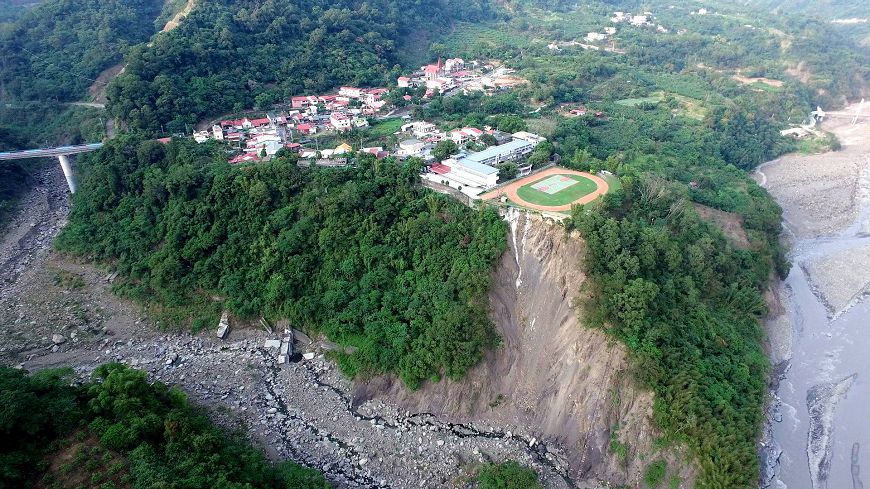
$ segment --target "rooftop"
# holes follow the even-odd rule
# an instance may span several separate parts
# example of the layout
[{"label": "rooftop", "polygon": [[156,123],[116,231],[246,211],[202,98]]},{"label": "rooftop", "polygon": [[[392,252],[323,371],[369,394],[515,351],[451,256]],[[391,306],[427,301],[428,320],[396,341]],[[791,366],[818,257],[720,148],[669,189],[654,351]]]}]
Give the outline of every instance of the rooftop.
[{"label": "rooftop", "polygon": [[514,140],[501,145],[492,146],[482,151],[470,154],[463,160],[469,160],[477,163],[495,156],[514,151],[527,146],[532,143],[522,140]]},{"label": "rooftop", "polygon": [[498,173],[498,169],[478,162],[469,160],[468,157],[467,157],[456,160],[457,164],[465,168],[474,172],[479,173],[483,175],[489,175],[493,174]]}]

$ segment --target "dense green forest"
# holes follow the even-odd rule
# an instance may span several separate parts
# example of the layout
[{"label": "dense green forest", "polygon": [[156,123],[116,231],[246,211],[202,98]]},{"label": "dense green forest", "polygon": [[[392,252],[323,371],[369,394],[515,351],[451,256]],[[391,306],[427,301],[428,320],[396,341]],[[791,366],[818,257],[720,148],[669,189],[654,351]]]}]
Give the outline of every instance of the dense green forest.
[{"label": "dense green forest", "polygon": [[27,9],[34,7],[39,3],[39,0],[8,0],[1,5],[0,6],[0,28],[4,28],[3,24],[11,22],[17,19],[26,13]]},{"label": "dense green forest", "polygon": [[748,250],[734,248],[716,227],[701,220],[691,205],[691,196],[684,185],[670,182],[644,170],[644,162],[623,164],[624,191],[593,212],[577,212],[571,225],[581,231],[589,248],[584,267],[592,279],[587,322],[604,326],[632,351],[634,377],[656,391],[654,417],[671,439],[684,441],[696,456],[702,471],[697,487],[756,487],[759,467],[754,443],[761,424],[768,363],[761,346],[762,332],[759,321],[767,309],[761,293],[773,269],[768,250],[758,243]]},{"label": "dense green forest", "polygon": [[[145,373],[117,364],[107,364],[96,369],[92,380],[82,385],[74,383],[71,370],[49,370],[27,375],[24,371],[0,366],[0,488],[65,487],[64,479],[83,476],[92,487],[172,488],[217,487],[228,488],[312,489],[329,487],[321,474],[290,462],[274,466],[241,435],[228,434],[213,425],[202,410],[191,405],[182,391],[156,382],[149,382]],[[56,471],[50,470],[50,460],[64,451],[75,456]]]},{"label": "dense green forest", "polygon": [[[360,159],[358,168],[341,170],[302,170],[289,158],[251,167],[230,167],[219,150],[187,140],[175,140],[169,145],[122,135],[83,160],[85,170],[70,219],[57,244],[61,249],[114,262],[129,280],[120,288],[131,297],[180,309],[182,321],[198,310],[194,326],[213,323],[224,306],[241,316],[287,317],[295,327],[321,332],[349,349],[338,360],[349,375],[396,372],[412,389],[425,380],[445,375],[456,379],[477,362],[496,338],[488,316],[487,292],[493,263],[505,249],[505,225],[493,210],[473,211],[445,196],[418,187],[419,160],[400,165],[392,160]],[[211,302],[209,296],[223,296],[225,304]]]},{"label": "dense green forest", "polygon": [[104,69],[121,61],[123,55],[131,46],[147,41],[154,32],[153,20],[159,15],[163,0],[50,0],[29,10],[11,25],[0,32],[0,90],[5,100],[71,101],[83,98],[87,89]]},{"label": "dense green forest", "polygon": [[386,84],[399,74],[398,59],[405,39],[445,28],[452,19],[479,20],[487,16],[489,2],[450,0],[428,3],[424,7],[414,0],[377,0],[361,3],[348,0],[306,0],[299,2],[271,2],[218,0],[203,3],[194,10],[176,30],[156,38],[152,47],[139,47],[130,54],[128,68],[109,89],[110,113],[125,120],[133,128],[151,131],[183,132],[206,115],[216,115],[256,106],[264,108],[295,95],[324,91],[343,84]]}]

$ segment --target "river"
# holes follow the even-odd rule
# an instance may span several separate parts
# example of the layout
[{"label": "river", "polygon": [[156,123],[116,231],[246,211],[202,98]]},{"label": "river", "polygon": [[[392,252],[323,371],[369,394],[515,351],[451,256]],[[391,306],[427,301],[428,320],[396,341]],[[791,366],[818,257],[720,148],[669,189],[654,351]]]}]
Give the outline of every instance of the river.
[{"label": "river", "polygon": [[790,244],[791,272],[777,292],[783,307],[779,319],[768,322],[773,359],[780,380],[769,411],[771,417],[764,450],[771,461],[771,471],[763,477],[762,486],[780,489],[862,489],[860,465],[870,447],[870,390],[867,382],[870,377],[870,301],[865,301],[870,280],[870,124],[833,123],[823,127],[838,136],[845,147],[839,152],[808,156],[788,155],[760,167],[756,178],[775,197],[783,208],[785,234]]}]

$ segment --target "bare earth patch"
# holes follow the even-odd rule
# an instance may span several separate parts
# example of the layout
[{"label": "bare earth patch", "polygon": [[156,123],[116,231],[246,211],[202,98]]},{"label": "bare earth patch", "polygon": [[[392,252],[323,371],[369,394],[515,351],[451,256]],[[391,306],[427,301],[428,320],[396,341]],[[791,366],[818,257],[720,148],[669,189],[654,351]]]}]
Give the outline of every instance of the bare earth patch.
[{"label": "bare earth patch", "polygon": [[751,245],[743,225],[743,220],[741,216],[737,214],[723,211],[699,204],[695,203],[693,205],[701,218],[716,225],[726,236],[733,246],[742,249],[749,249]]},{"label": "bare earth patch", "polygon": [[784,81],[761,77],[747,77],[737,74],[735,74],[730,78],[743,84],[747,84],[762,83],[770,86],[779,88],[784,85]]}]

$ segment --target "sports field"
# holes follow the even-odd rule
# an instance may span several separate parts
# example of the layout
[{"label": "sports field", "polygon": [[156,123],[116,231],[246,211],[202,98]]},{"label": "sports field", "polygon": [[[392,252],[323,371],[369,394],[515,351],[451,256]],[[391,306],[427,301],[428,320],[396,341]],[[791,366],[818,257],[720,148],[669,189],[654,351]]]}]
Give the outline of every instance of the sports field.
[{"label": "sports field", "polygon": [[595,182],[583,176],[568,174],[556,174],[538,180],[520,187],[517,191],[520,198],[533,204],[548,206],[559,206],[572,203],[596,190],[598,186]]},{"label": "sports field", "polygon": [[608,182],[601,177],[584,172],[558,167],[551,167],[532,175],[514,181],[480,196],[481,200],[495,200],[508,201],[514,205],[533,210],[564,214],[571,211],[573,205],[585,205],[595,200],[608,191],[610,187]]}]

